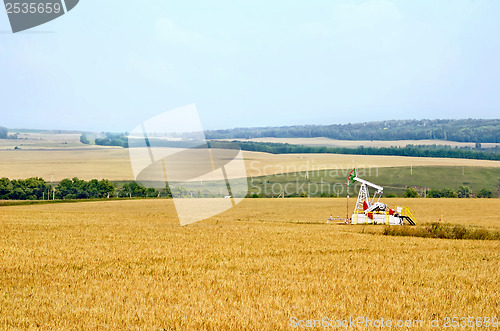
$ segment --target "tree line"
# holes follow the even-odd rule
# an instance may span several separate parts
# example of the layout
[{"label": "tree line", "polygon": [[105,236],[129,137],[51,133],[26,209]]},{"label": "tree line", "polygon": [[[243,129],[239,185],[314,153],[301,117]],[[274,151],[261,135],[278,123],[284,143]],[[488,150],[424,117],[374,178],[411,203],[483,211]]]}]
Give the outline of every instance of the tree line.
[{"label": "tree line", "polygon": [[[117,146],[121,147],[128,148],[128,139],[126,133],[114,133],[106,132],[104,137],[95,137],[95,145],[108,146]],[[87,133],[82,133],[80,137],[80,142],[84,144],[92,144],[88,137]]]},{"label": "tree line", "polygon": [[267,137],[286,138],[301,138],[324,137],[341,140],[413,140],[436,139],[461,142],[500,143],[500,119],[473,119],[451,120],[425,120],[395,120],[349,124],[325,125],[309,125],[253,128],[239,128],[223,130],[213,130],[205,132],[207,139],[246,139]]},{"label": "tree line", "polygon": [[135,182],[126,183],[119,188],[107,179],[98,180],[94,179],[88,181],[75,178],[62,180],[56,185],[47,182],[42,178],[34,177],[26,179],[17,179],[11,180],[7,178],[0,178],[0,200],[40,200],[63,199],[91,199],[129,197],[171,197],[172,195],[167,183],[164,189],[160,190],[152,188],[147,188]]},{"label": "tree line", "polygon": [[[474,197],[481,198],[493,198],[494,195],[492,189],[485,188],[481,189],[477,194],[473,194],[473,193],[469,187],[465,185],[460,185],[457,191],[452,190],[447,188],[439,189],[430,189],[425,192],[425,197],[432,198],[470,198]],[[405,193],[403,195],[404,198],[417,198],[421,196],[415,189],[410,187],[406,189]]]},{"label": "tree line", "polygon": [[[455,158],[490,160],[500,160],[500,153],[496,152],[497,148],[490,151],[482,150],[477,150],[469,148],[449,148],[437,148],[435,147],[407,145],[406,147],[365,147],[361,146],[356,148],[342,147],[308,146],[279,143],[236,141],[226,143],[233,148],[234,143],[238,143],[242,150],[271,153],[274,154],[290,154],[327,153],[338,154],[361,155],[384,155],[418,157]],[[224,148],[225,142],[217,142],[217,148]]]},{"label": "tree line", "polygon": [[[160,197],[167,198],[172,198],[172,193],[167,183],[163,189],[147,188],[136,182],[125,183],[119,188],[107,179],[98,180],[94,179],[87,181],[76,178],[68,179],[64,179],[55,186],[45,181],[43,178],[33,177],[34,178],[9,180],[8,178],[0,178],[0,200],[50,200],[54,199],[63,200],[91,199],[114,198],[156,198]],[[491,189],[482,189],[477,194],[473,194],[468,186],[460,186],[457,191],[445,188],[441,189],[431,189],[426,191],[426,197],[433,198],[470,198],[474,197],[483,198],[492,198],[494,195]],[[198,198],[209,197],[218,197],[212,193],[208,195],[200,191],[192,192],[182,187],[176,187],[175,196],[185,198],[194,197]],[[408,198],[416,198],[421,196],[415,189],[410,187],[404,192],[403,197]],[[265,193],[259,195],[254,192],[249,191],[246,197],[253,198],[273,196]],[[334,194],[330,195],[321,194],[322,197],[335,196]],[[297,194],[290,196],[308,196]],[[395,195],[390,195],[386,197],[398,197]]]}]

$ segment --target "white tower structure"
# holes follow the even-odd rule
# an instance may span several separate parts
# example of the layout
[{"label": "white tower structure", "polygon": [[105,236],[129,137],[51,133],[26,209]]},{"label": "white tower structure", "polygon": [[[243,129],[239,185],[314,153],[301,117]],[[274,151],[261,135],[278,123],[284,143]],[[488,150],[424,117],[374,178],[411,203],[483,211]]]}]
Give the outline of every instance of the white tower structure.
[{"label": "white tower structure", "polygon": [[[357,182],[361,183],[357,200],[351,220],[351,224],[377,224],[402,225],[405,219],[410,225],[415,225],[417,220],[407,207],[396,207],[396,210],[388,208],[386,204],[380,202],[380,198],[383,193],[383,187],[372,183],[356,176],[356,169],[353,169],[350,174],[347,181],[347,187],[349,187],[352,183]],[[369,187],[370,187],[376,190],[372,197],[370,199]]]}]

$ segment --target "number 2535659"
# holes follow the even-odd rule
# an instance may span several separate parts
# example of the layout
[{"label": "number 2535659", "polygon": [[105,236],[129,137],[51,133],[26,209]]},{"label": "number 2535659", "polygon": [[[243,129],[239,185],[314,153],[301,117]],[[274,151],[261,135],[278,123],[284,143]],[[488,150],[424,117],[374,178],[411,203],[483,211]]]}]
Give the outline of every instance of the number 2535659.
[{"label": "number 2535659", "polygon": [[53,14],[51,13],[57,14],[62,11],[61,4],[59,3],[53,3],[47,2],[49,3],[31,2],[16,2],[12,3],[5,3],[7,14]]}]

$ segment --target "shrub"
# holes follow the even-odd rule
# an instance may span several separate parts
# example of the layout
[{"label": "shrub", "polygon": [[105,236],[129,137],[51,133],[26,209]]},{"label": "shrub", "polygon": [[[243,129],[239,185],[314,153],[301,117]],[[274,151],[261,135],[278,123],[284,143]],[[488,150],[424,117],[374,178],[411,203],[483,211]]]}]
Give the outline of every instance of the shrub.
[{"label": "shrub", "polygon": [[459,198],[470,198],[470,197],[472,193],[469,187],[467,186],[461,185],[458,189],[457,194]]},{"label": "shrub", "polygon": [[409,187],[411,188],[407,188],[403,196],[405,198],[418,198],[419,196],[418,192],[413,188]]},{"label": "shrub", "polygon": [[500,240],[500,232],[489,231],[489,230],[482,228],[468,228],[462,225],[454,225],[436,222],[435,222],[422,226],[386,226],[382,233],[383,235],[400,236],[407,236],[427,238],[456,239],[490,240]]},{"label": "shrub", "polygon": [[452,190],[444,188],[443,190],[432,189],[427,192],[427,197],[432,198],[456,198],[458,197],[457,193]]},{"label": "shrub", "polygon": [[493,197],[493,193],[490,189],[482,188],[477,195],[477,197],[482,198],[491,198]]}]

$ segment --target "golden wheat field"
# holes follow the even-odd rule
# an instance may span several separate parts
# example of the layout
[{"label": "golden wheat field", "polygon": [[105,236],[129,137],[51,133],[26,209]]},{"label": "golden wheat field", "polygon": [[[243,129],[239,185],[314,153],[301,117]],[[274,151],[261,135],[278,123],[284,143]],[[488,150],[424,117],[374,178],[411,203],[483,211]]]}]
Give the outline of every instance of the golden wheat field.
[{"label": "golden wheat field", "polygon": [[[364,232],[365,227],[325,224],[328,215],[344,215],[345,199],[298,199],[247,199],[229,211],[202,222],[183,227],[179,227],[172,200],[131,200],[0,207],[0,329],[67,329],[232,330],[269,330],[292,329],[291,321],[330,318],[334,320],[360,317],[399,320],[424,320],[456,316],[500,317],[500,243],[495,241],[451,240],[385,236]],[[499,199],[386,199],[390,205],[404,203],[412,208],[421,222],[432,221],[441,217],[447,222],[500,228]]]},{"label": "golden wheat field", "polygon": [[[76,150],[70,148],[14,150],[0,150],[0,169],[1,177],[7,177],[11,179],[35,177],[41,177],[47,180],[59,181],[63,179],[76,177],[83,179],[103,178],[115,181],[124,180],[134,180],[128,149],[109,147],[90,148],[81,148]],[[500,167],[500,162],[483,160],[385,156],[344,155],[336,154],[281,154],[277,155],[267,153],[243,151],[245,161],[247,176],[261,176],[281,173],[311,171],[325,169],[379,168],[380,167],[419,166],[456,166],[479,167]]]}]

